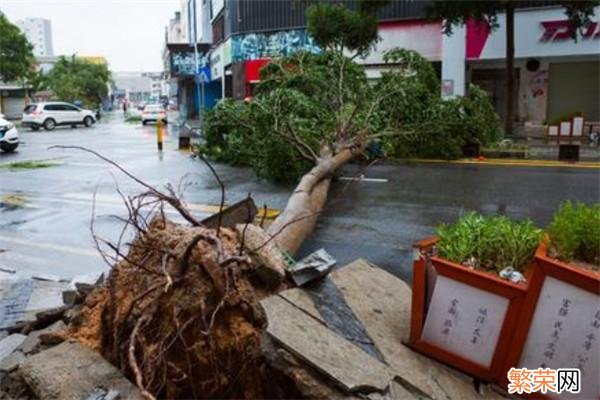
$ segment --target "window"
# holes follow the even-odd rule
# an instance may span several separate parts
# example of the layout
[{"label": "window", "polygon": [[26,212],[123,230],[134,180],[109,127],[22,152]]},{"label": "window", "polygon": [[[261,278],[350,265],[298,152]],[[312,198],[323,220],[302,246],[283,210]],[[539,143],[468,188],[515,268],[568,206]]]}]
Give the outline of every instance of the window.
[{"label": "window", "polygon": [[79,111],[79,108],[76,107],[71,105],[65,104],[63,106],[62,104],[63,110],[64,111]]},{"label": "window", "polygon": [[61,110],[60,105],[48,104],[49,105],[45,105],[44,108],[45,111],[59,111]]},{"label": "window", "polygon": [[37,108],[37,104],[30,104],[25,107],[24,112],[25,114],[29,114],[33,113],[36,109]]}]

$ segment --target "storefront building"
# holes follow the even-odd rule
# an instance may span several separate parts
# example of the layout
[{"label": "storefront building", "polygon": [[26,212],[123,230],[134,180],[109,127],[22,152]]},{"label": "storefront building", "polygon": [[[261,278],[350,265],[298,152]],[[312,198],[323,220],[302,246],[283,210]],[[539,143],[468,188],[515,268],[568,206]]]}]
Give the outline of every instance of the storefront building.
[{"label": "storefront building", "polygon": [[[307,33],[305,20],[306,4],[302,2],[271,0],[227,0],[213,3],[212,33],[213,43],[210,59],[212,79],[220,83],[222,90],[222,96],[242,99],[253,96],[254,90],[260,79],[260,69],[273,58],[291,55],[299,51],[318,53],[322,51]],[[369,78],[377,79],[386,67],[383,58],[384,52],[395,47],[402,47],[416,50],[439,67],[442,55],[442,45],[441,22],[430,22],[423,19],[426,2],[397,1],[379,10],[377,17],[380,21],[379,34],[381,39],[368,57],[355,60],[365,65]],[[349,1],[350,7],[354,3]]]},{"label": "storefront building", "polygon": [[[514,95],[515,119],[524,127],[540,126],[565,118],[574,113],[582,113],[587,121],[600,121],[600,24],[598,20],[600,7],[596,8],[594,22],[578,34],[576,41],[571,38],[572,31],[562,7],[546,7],[520,10],[515,13],[515,91]],[[444,38],[442,76],[445,96],[463,95],[467,86],[462,82],[477,84],[490,93],[494,106],[501,117],[505,116],[506,88],[505,55],[505,15],[498,15],[499,28],[492,32],[485,26],[470,22],[462,29],[456,30],[453,36]],[[465,54],[460,61],[457,54]]]}]

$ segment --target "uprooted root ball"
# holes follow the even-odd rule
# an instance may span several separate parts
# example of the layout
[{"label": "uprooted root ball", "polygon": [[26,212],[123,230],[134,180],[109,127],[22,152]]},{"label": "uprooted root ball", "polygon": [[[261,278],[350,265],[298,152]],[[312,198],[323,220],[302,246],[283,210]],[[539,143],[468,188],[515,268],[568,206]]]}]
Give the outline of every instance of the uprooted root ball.
[{"label": "uprooted root ball", "polygon": [[156,217],[152,222],[149,229],[135,240],[127,257],[114,267],[104,286],[99,288],[86,299],[86,306],[70,328],[70,336],[99,351],[110,361],[123,370],[145,393],[147,397],[174,398],[258,398],[298,397],[297,393],[291,384],[268,368],[260,354],[260,338],[267,321],[258,301],[266,294],[255,277],[255,263],[244,253],[239,252],[240,240],[235,230],[221,229],[218,239],[215,230],[206,228],[181,226]]}]

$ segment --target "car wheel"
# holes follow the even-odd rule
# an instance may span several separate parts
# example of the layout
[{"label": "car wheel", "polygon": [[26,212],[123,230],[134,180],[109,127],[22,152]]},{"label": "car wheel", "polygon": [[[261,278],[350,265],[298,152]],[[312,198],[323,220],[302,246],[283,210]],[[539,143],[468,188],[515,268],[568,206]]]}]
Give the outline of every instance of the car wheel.
[{"label": "car wheel", "polygon": [[30,125],[30,129],[33,131],[37,131],[41,128],[40,127],[36,125],[32,125],[31,127]]},{"label": "car wheel", "polygon": [[43,125],[45,130],[50,131],[54,130],[56,126],[56,123],[54,119],[50,118],[49,118],[45,120]]},{"label": "car wheel", "polygon": [[6,152],[12,152],[17,149],[17,148],[19,144],[18,142],[16,143],[4,143],[0,144],[0,149]]},{"label": "car wheel", "polygon": [[89,116],[86,116],[83,121],[85,127],[91,127],[93,123],[93,118]]}]

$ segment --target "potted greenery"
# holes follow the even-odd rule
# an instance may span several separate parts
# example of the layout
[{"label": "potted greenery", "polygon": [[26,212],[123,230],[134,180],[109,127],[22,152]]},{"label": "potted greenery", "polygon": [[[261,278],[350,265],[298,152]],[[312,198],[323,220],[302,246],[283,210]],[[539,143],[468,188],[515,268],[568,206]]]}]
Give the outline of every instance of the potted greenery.
[{"label": "potted greenery", "polygon": [[413,272],[413,285],[410,338],[408,342],[414,349],[482,379],[490,381],[499,381],[502,375],[506,356],[509,352],[512,335],[519,318],[527,287],[524,276],[528,276],[536,250],[543,233],[529,221],[515,221],[503,216],[484,216],[474,213],[467,213],[454,224],[438,226],[436,237],[417,242]]},{"label": "potted greenery", "polygon": [[504,370],[497,376],[505,375],[511,368],[577,368],[581,373],[581,398],[600,398],[600,383],[597,379],[600,360],[597,343],[597,333],[600,328],[600,246],[600,204],[590,206],[580,203],[564,202],[554,216],[536,252],[534,265],[527,287],[527,293],[522,305],[520,323],[515,327],[509,353],[505,360]]},{"label": "potted greenery", "polygon": [[541,244],[537,253],[538,257],[547,257],[563,263],[567,263],[570,267],[582,269],[600,274],[600,204],[589,206],[582,203],[574,204],[568,201],[560,206],[548,228],[548,235]]}]

